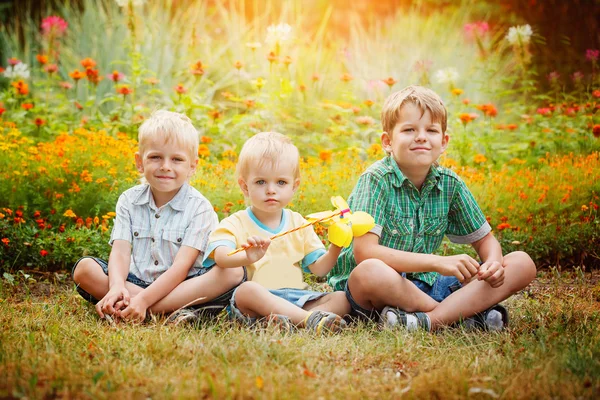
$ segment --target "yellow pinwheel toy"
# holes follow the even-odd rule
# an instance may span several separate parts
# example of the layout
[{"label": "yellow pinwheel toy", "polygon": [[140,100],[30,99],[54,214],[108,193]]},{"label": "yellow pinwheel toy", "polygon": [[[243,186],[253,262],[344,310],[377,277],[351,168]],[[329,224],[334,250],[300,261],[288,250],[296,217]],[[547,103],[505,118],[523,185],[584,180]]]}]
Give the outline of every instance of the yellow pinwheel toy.
[{"label": "yellow pinwheel toy", "polygon": [[359,237],[370,231],[375,225],[373,217],[364,211],[352,212],[347,203],[341,196],[332,196],[331,201],[336,210],[309,214],[306,218],[310,223],[319,222],[328,227],[328,238],[331,243],[340,247],[348,247],[351,243],[354,237]]}]

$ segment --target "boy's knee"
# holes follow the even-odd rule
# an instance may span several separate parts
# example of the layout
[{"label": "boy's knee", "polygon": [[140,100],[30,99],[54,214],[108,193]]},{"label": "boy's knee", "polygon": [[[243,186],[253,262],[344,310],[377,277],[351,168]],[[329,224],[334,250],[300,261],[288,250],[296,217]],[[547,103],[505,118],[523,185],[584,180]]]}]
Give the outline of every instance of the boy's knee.
[{"label": "boy's knee", "polygon": [[245,281],[247,282],[244,282],[237,288],[236,293],[236,299],[243,297],[254,296],[258,291],[263,290],[267,290],[264,287],[259,284],[255,282],[249,281]]},{"label": "boy's knee", "polygon": [[370,291],[379,287],[383,282],[387,280],[386,276],[386,272],[391,269],[388,265],[377,259],[367,259],[359,264],[352,272],[349,278],[349,285],[354,293],[355,290],[366,291]]},{"label": "boy's knee", "polygon": [[507,255],[506,258],[508,258],[509,265],[505,265],[515,269],[518,273],[520,277],[519,282],[521,287],[516,289],[518,290],[526,286],[535,279],[537,273],[537,269],[535,264],[531,258],[526,252],[521,251],[517,251]]},{"label": "boy's knee", "polygon": [[80,260],[75,267],[73,271],[73,279],[75,283],[79,284],[84,280],[91,274],[92,270],[98,266],[96,261],[91,258],[87,257]]}]

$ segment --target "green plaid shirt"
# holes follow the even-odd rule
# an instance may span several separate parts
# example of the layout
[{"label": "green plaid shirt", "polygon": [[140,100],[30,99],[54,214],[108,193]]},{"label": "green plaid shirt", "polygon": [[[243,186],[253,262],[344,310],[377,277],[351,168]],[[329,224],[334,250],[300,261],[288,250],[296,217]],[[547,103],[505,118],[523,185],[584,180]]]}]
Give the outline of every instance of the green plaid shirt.
[{"label": "green plaid shirt", "polygon": [[[431,254],[439,247],[445,235],[453,242],[466,244],[475,242],[489,233],[491,228],[474,198],[462,180],[453,172],[447,168],[432,166],[420,191],[405,177],[392,157],[388,156],[371,165],[360,177],[348,201],[351,211],[364,211],[373,216],[376,226],[370,231],[379,236],[379,244],[394,249],[411,252]],[[328,283],[336,290],[343,290],[351,272],[356,266],[352,245],[342,251],[336,265],[328,275]],[[439,274],[435,272],[407,273],[408,279],[417,279],[432,285]]]}]

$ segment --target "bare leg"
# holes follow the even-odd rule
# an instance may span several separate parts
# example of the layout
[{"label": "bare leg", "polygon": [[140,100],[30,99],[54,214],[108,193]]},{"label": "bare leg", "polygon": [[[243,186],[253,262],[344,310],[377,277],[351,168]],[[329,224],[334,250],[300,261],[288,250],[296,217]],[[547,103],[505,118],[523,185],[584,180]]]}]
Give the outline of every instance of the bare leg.
[{"label": "bare leg", "polygon": [[[73,280],[84,290],[98,300],[102,299],[109,292],[109,279],[102,269],[102,268],[93,258],[83,258],[77,265],[73,274]],[[141,292],[143,288],[129,282],[125,282],[125,286],[132,297]]]},{"label": "bare leg", "polygon": [[427,313],[431,321],[432,330],[459,320],[461,318],[467,318],[504,300],[525,287],[535,278],[537,268],[529,256],[523,252],[514,252],[504,256],[505,279],[504,284],[497,288],[493,288],[485,282],[475,280],[452,294],[432,310]]},{"label": "bare leg", "polygon": [[375,259],[369,259],[362,262],[352,271],[348,283],[349,288],[353,298],[360,306],[368,310],[374,309],[380,310],[387,306],[392,306],[397,307],[408,312],[421,311],[432,311],[439,303],[434,300],[419,289],[409,280],[403,277],[396,271],[382,261]]},{"label": "bare leg", "polygon": [[243,268],[226,268],[213,267],[210,271],[200,276],[189,279],[182,282],[163,298],[149,308],[154,313],[164,313],[171,312],[185,306],[207,303],[238,285],[239,285],[243,278]]},{"label": "bare leg", "polygon": [[236,290],[235,300],[237,308],[244,314],[253,317],[261,317],[268,316],[272,314],[281,314],[287,316],[294,324],[299,325],[303,322],[310,313],[284,299],[274,295],[268,289],[257,283],[249,281],[244,283]]},{"label": "bare leg", "polygon": [[351,307],[346,297],[345,293],[341,291],[330,293],[318,299],[311,301],[307,302],[303,308],[306,310],[317,310],[329,312],[336,314],[343,317],[345,315],[350,313]]}]

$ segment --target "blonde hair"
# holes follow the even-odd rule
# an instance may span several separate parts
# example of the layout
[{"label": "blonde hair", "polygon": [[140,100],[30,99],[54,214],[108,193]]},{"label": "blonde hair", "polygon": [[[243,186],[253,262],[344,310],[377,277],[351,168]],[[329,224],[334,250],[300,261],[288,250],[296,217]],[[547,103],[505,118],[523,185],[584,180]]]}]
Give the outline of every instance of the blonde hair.
[{"label": "blonde hair", "polygon": [[261,132],[248,139],[243,146],[239,156],[236,168],[236,177],[245,179],[251,167],[263,165],[267,163],[274,166],[278,165],[283,159],[292,162],[294,180],[300,178],[299,163],[299,151],[289,138],[282,134],[275,132]]},{"label": "blonde hair", "polygon": [[164,110],[157,110],[139,127],[138,138],[139,153],[143,157],[145,148],[148,142],[153,139],[160,138],[164,139],[165,143],[175,142],[185,147],[192,160],[198,159],[199,136],[198,132],[188,117],[183,114]]},{"label": "blonde hair", "polygon": [[400,117],[400,112],[403,105],[408,103],[413,104],[420,109],[423,114],[427,111],[431,112],[432,122],[441,124],[442,133],[445,133],[447,128],[447,111],[440,96],[432,90],[421,86],[412,85],[391,94],[386,99],[383,106],[381,114],[381,121],[384,132],[391,134]]}]

